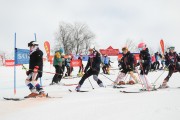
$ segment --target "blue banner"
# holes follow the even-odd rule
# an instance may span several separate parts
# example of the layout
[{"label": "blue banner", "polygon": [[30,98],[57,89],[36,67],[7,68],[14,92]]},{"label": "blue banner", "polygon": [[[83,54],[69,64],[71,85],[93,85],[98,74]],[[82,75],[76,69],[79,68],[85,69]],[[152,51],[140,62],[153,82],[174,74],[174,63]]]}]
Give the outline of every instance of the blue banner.
[{"label": "blue banner", "polygon": [[16,52],[15,57],[15,64],[29,64],[29,55],[30,51],[26,49],[16,49],[16,50],[15,54]]},{"label": "blue banner", "polygon": [[[82,61],[88,61],[89,57],[88,55],[82,55]],[[73,55],[73,59],[76,60],[78,59],[80,55]]]},{"label": "blue banner", "polygon": [[88,61],[89,57],[88,55],[83,55],[82,60],[83,61]]},{"label": "blue banner", "polygon": [[105,59],[104,55],[102,58],[101,56],[101,62],[104,64],[108,64],[110,59],[111,58],[107,57]]}]

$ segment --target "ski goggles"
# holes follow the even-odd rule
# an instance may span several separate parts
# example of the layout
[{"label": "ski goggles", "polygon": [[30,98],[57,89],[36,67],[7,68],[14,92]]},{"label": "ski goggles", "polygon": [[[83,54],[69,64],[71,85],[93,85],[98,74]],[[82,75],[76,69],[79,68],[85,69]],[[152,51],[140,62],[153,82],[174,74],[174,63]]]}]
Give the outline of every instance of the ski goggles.
[{"label": "ski goggles", "polygon": [[174,50],[176,48],[169,48],[169,50]]},{"label": "ski goggles", "polygon": [[144,49],[142,48],[137,48],[140,50],[138,51],[142,51]]}]

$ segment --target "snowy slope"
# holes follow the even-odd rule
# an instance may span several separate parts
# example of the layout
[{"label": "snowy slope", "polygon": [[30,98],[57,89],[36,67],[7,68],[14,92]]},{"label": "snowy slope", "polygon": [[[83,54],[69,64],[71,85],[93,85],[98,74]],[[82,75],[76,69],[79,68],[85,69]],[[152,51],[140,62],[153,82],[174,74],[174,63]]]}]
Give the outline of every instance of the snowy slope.
[{"label": "snowy slope", "polygon": [[[51,96],[62,97],[64,98],[41,99],[43,98],[33,99],[29,99],[22,101],[4,101],[2,97],[23,97],[29,93],[29,89],[25,86],[24,81],[26,77],[25,72],[21,67],[17,67],[17,94],[14,96],[13,93],[13,67],[0,67],[1,74],[0,75],[0,120],[41,120],[39,119],[48,120],[112,120],[118,120],[120,119],[127,120],[180,120],[180,89],[176,88],[180,86],[179,73],[174,74],[170,80],[169,84],[172,88],[150,92],[139,93],[129,94],[119,93],[120,89],[114,89],[109,86],[105,88],[99,88],[91,76],[90,80],[95,88],[93,91],[88,80],[86,80],[82,88],[84,90],[89,90],[90,92],[83,93],[69,92],[68,89],[74,90],[75,86],[64,86],[60,85],[48,86],[52,80],[53,74],[44,74],[42,79],[44,88]],[[163,72],[161,71],[157,72],[152,72],[149,74],[152,84],[158,76]],[[63,79],[61,83],[77,83],[81,78],[76,78],[74,79]],[[100,73],[99,77],[104,83],[105,85],[109,85],[112,83]],[[114,80],[115,80],[118,73],[117,69],[111,71],[112,75],[106,76]],[[54,72],[54,68],[48,64],[46,64],[43,71],[49,71]],[[132,86],[128,86],[124,89],[134,89],[141,88],[141,85],[136,85]],[[167,74],[167,72],[165,72],[156,84],[159,85]],[[74,75],[78,74],[77,73],[78,68],[75,68]],[[114,68],[117,64],[116,62],[113,64]]]}]

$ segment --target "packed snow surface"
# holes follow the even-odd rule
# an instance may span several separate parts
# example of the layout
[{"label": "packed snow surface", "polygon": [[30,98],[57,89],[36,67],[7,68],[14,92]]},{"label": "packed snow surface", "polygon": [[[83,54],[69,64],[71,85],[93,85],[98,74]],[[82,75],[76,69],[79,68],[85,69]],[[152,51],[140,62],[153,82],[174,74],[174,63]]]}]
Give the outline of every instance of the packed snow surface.
[{"label": "packed snow surface", "polygon": [[[29,89],[25,84],[26,75],[24,71],[21,66],[16,67],[17,78],[16,82],[17,90],[16,96],[13,91],[14,81],[14,67],[0,67],[0,120],[66,120],[180,120],[180,87],[180,74],[178,73],[173,74],[173,75],[168,84],[169,84],[170,88],[156,91],[137,93],[121,93],[120,90],[137,90],[143,87],[139,84],[133,85],[125,85],[126,88],[118,89],[113,89],[110,85],[113,83],[101,74],[99,74],[99,77],[103,82],[106,87],[104,88],[99,88],[99,87],[92,77],[89,78],[94,88],[93,90],[87,78],[81,89],[83,90],[87,90],[90,92],[82,92],[78,93],[74,91],[76,85],[70,86],[65,86],[62,84],[77,84],[81,78],[67,79],[62,79],[61,84],[49,86],[52,80],[53,74],[44,73],[42,79],[42,83],[46,92],[53,97],[63,97],[61,98],[33,98],[20,101],[9,101],[2,99],[5,97],[22,98],[30,93]],[[115,80],[118,74],[117,65],[115,61],[112,65],[111,75],[106,75],[109,79]],[[158,71],[156,72],[149,72],[149,78],[152,84],[163,71]],[[54,67],[47,63],[44,67],[44,71],[54,72]],[[168,72],[166,71],[160,78],[155,85],[158,87],[166,76]],[[73,76],[77,75],[78,68],[75,68],[73,72]],[[126,81],[130,78],[127,76]],[[70,88],[73,92],[69,92]]]}]

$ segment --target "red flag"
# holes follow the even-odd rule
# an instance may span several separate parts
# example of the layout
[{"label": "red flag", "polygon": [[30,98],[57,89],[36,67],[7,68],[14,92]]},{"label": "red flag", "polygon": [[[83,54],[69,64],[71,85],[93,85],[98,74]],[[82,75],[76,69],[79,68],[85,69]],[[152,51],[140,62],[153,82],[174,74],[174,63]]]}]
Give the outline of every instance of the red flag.
[{"label": "red flag", "polygon": [[80,60],[71,60],[70,66],[73,67],[78,67],[82,66],[82,61]]},{"label": "red flag", "polygon": [[164,56],[164,42],[162,38],[160,41],[161,51],[162,49],[162,53]]},{"label": "red flag", "polygon": [[48,41],[45,41],[44,43],[44,47],[46,51],[48,57],[49,59],[50,53],[50,45]]},{"label": "red flag", "polygon": [[50,56],[49,55],[48,60],[50,63],[51,64],[53,64],[53,60],[54,56]]},{"label": "red flag", "polygon": [[121,54],[118,55],[118,60],[122,58],[123,55]]}]

